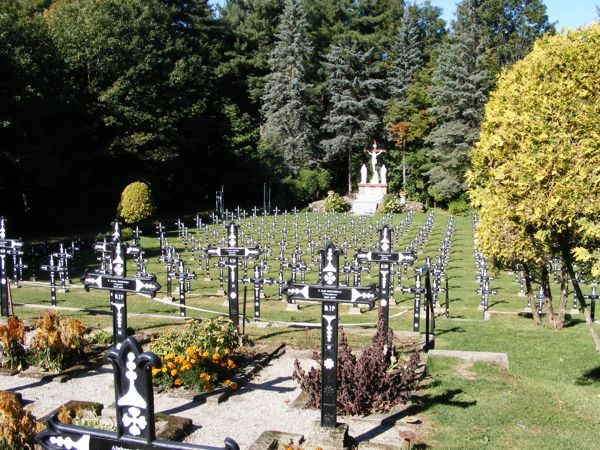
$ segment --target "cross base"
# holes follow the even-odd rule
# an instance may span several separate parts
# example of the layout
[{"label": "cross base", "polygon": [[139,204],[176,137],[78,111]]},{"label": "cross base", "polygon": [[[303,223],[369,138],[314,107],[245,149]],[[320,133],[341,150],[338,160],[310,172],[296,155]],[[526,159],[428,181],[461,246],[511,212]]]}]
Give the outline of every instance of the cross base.
[{"label": "cross base", "polygon": [[349,428],[348,424],[338,422],[335,428],[331,427],[322,427],[319,421],[314,421],[312,430],[308,433],[307,442],[310,442],[311,447],[327,449],[340,449],[347,448],[349,443],[349,433],[348,435]]}]

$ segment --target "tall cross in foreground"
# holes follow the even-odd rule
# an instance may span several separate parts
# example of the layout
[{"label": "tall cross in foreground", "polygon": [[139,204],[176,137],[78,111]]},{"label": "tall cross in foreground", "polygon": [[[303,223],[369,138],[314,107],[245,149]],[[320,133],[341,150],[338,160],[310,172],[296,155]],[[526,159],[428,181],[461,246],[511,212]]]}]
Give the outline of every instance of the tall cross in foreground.
[{"label": "tall cross in foreground", "polygon": [[321,251],[321,270],[320,283],[315,285],[298,283],[289,281],[285,290],[288,302],[300,300],[321,302],[322,306],[321,316],[322,320],[321,329],[322,333],[321,340],[321,426],[336,428],[337,422],[337,365],[338,337],[338,303],[367,304],[371,308],[378,296],[374,285],[366,287],[348,287],[339,285],[339,258],[340,250],[330,243]]}]

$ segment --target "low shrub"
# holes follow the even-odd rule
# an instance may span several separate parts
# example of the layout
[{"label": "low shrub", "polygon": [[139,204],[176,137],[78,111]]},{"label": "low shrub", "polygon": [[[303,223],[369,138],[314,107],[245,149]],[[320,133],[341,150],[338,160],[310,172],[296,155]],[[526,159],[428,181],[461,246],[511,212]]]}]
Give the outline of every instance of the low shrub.
[{"label": "low shrub", "polygon": [[455,215],[465,215],[470,212],[470,207],[467,201],[463,196],[453,201],[449,202],[448,207],[448,213]]},{"label": "low shrub", "polygon": [[400,203],[400,196],[393,194],[387,194],[383,199],[378,208],[378,212],[384,214],[388,214],[392,213],[393,214],[402,213],[404,208]]},{"label": "low shrub", "polygon": [[0,450],[18,450],[33,449],[35,435],[44,428],[43,424],[37,421],[28,411],[24,411],[22,402],[18,395],[7,391],[0,391]]},{"label": "low shrub", "polygon": [[10,316],[7,321],[7,326],[0,325],[0,367],[22,370],[25,361],[24,335],[25,335],[23,322],[19,320],[16,316]]},{"label": "low shrub", "polygon": [[323,209],[324,212],[333,212],[340,213],[348,211],[352,208],[350,204],[345,197],[343,197],[336,193],[328,193],[328,195],[324,202]]},{"label": "low shrub", "polygon": [[146,183],[136,181],[126,186],[121,195],[120,201],[117,210],[117,216],[121,218],[128,224],[135,224],[151,217],[155,213],[155,208],[150,189]]},{"label": "low shrub", "polygon": [[112,344],[113,338],[113,333],[103,330],[99,330],[90,335],[89,339],[91,343],[101,345],[108,345]]},{"label": "low shrub", "polygon": [[161,358],[162,367],[152,369],[153,381],[155,385],[167,388],[180,386],[195,390],[211,391],[217,384],[222,384],[236,390],[238,385],[230,380],[235,372],[237,358],[235,352],[241,342],[241,337],[236,327],[229,321],[220,321],[216,319],[210,319],[199,323],[195,322],[180,328],[168,330],[151,342],[151,349]]},{"label": "low shrub", "polygon": [[85,335],[89,329],[79,320],[73,319],[61,320],[60,315],[48,310],[42,319],[36,323],[36,331],[29,345],[28,363],[37,367],[56,372],[61,370],[67,364],[75,360],[82,355],[86,344]]},{"label": "low shrub", "polygon": [[[416,370],[420,361],[419,354],[415,352],[409,358],[403,358],[391,345],[387,350],[384,346],[384,338],[383,327],[380,321],[376,335],[373,337],[371,345],[357,358],[349,347],[347,339],[342,329],[339,343],[337,376],[338,388],[337,403],[338,411],[342,414],[357,415],[389,411],[394,405],[407,402],[418,383],[418,377]],[[302,390],[308,397],[307,407],[321,407],[321,381],[320,366],[311,368],[307,373],[302,369],[298,360],[296,360],[293,378],[298,381]],[[388,342],[393,342],[393,334],[390,329],[388,336]],[[319,355],[315,353],[314,359],[320,362]]]}]

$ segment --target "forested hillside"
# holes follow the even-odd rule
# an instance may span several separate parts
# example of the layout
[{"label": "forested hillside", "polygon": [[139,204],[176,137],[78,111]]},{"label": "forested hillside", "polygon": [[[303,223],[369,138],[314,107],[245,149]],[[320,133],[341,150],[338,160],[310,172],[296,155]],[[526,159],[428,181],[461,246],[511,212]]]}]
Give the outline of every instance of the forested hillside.
[{"label": "forested hillside", "polygon": [[273,207],[301,206],[332,189],[345,194],[357,180],[358,167],[367,159],[363,150],[375,141],[388,151],[384,157],[391,191],[407,190],[409,198],[442,205],[461,198],[466,189],[464,177],[473,144],[477,141],[485,103],[501,71],[528,53],[535,39],[552,30],[542,0],[462,0],[453,23],[445,24],[440,9],[426,1],[374,0],[228,0],[216,10],[207,0],[19,0],[0,2],[0,195],[3,214],[15,223],[101,222],[113,217],[121,189],[132,180],[148,181],[160,211],[196,211],[214,205],[214,192],[224,186],[227,204],[260,205],[264,183],[271,187]]}]

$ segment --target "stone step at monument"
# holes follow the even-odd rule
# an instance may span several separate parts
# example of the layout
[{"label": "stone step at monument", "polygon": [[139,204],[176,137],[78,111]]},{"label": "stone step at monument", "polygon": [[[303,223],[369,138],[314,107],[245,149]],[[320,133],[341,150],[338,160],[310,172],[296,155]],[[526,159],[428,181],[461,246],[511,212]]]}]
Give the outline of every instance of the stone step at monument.
[{"label": "stone step at monument", "polygon": [[355,215],[371,215],[375,214],[378,205],[380,201],[380,198],[373,196],[362,196],[358,195],[353,204],[351,212]]}]

